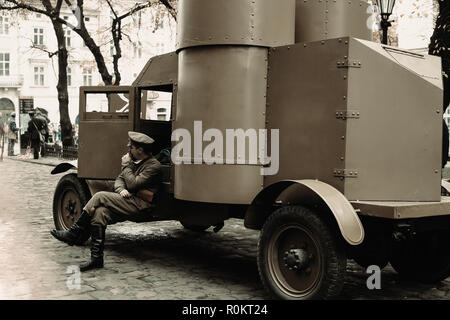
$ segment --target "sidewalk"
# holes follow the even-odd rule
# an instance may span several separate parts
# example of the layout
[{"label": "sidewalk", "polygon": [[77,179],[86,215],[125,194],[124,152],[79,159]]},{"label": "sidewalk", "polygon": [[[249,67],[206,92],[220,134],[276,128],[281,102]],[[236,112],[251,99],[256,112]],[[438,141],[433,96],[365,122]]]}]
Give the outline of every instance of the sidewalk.
[{"label": "sidewalk", "polygon": [[[44,165],[55,167],[59,164],[65,162],[71,161],[72,160],[68,160],[51,156],[39,157],[39,159],[34,159],[32,154],[30,159],[25,157],[26,150],[24,149],[21,150],[21,154],[17,154],[13,156],[9,156],[7,155],[7,151],[5,148],[3,155],[3,159],[6,160],[6,159],[32,163]],[[0,152],[1,154],[1,150],[0,148]]]},{"label": "sidewalk", "polygon": [[71,160],[62,159],[54,157],[49,156],[43,157],[39,157],[39,159],[28,158],[24,158],[24,155],[17,155],[13,156],[4,156],[4,159],[8,159],[18,161],[20,161],[32,163],[44,165],[55,167],[59,164],[61,163],[70,161]]}]

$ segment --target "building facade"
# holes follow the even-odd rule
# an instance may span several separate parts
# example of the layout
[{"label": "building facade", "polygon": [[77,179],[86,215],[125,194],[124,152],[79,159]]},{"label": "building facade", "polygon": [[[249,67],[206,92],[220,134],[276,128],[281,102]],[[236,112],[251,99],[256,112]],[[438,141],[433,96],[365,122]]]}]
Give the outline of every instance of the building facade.
[{"label": "building facade", "polygon": [[[57,51],[57,41],[51,22],[47,16],[32,12],[0,12],[0,110],[5,118],[14,110],[18,116],[16,120],[22,128],[22,134],[26,129],[29,118],[27,113],[32,108],[41,108],[47,110],[53,129],[57,130],[59,123],[59,106],[57,97],[58,67],[57,56],[50,54]],[[121,85],[131,84],[149,59],[154,56],[175,50],[176,30],[176,23],[169,15],[167,11],[156,8],[149,8],[137,12],[122,21],[123,37],[121,43],[122,57],[119,61],[119,70],[122,76]],[[67,74],[68,74],[69,112],[71,122],[75,124],[79,108],[79,86],[103,85],[93,56],[80,37],[72,30],[65,28],[65,39],[69,54]],[[84,14],[84,21],[92,37],[100,48],[107,64],[109,73],[113,74],[113,57],[115,53],[111,31],[113,12],[106,2],[85,1]],[[137,3],[133,1],[116,1],[115,10],[119,15],[129,11]],[[78,21],[69,8],[64,8],[61,16],[76,27]],[[160,117],[170,117],[159,112]]]}]

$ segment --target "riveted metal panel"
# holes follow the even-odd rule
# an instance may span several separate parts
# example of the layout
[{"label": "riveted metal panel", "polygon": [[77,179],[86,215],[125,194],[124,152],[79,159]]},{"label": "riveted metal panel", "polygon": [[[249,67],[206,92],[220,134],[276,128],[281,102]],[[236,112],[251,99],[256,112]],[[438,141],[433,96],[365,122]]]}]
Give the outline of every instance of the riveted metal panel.
[{"label": "riveted metal panel", "polygon": [[194,46],[215,45],[245,45],[269,47],[295,43],[295,0],[284,0],[278,1],[266,0],[179,0],[178,17],[177,50]]},{"label": "riveted metal panel", "polygon": [[104,87],[80,87],[80,112],[78,160],[78,176],[82,178],[97,179],[115,179],[120,172],[120,158],[127,152],[128,132],[134,129],[134,118],[135,110],[131,102],[127,112],[116,112],[117,108],[113,105],[109,105],[111,112],[86,112],[86,94],[105,94],[105,97],[113,94],[114,99],[109,99],[109,104],[116,103],[122,105],[123,100],[117,99],[117,93],[125,94],[129,102],[134,100],[134,88],[127,86],[108,86]]},{"label": "riveted metal panel", "polygon": [[347,120],[336,118],[336,111],[341,110],[345,111],[347,106],[347,82],[348,68],[338,68],[337,62],[348,56],[348,39],[344,38],[270,49],[269,60],[267,114],[267,129],[279,129],[279,171],[276,175],[264,177],[264,185],[269,185],[283,179],[317,179],[331,185],[343,193],[344,189],[344,180],[334,175],[334,169],[344,167]]},{"label": "riveted metal panel", "polygon": [[[202,121],[202,132],[211,129],[219,129],[225,137],[226,129],[265,129],[266,83],[267,79],[267,49],[255,47],[217,47],[183,49],[179,54],[179,62],[180,68],[177,98],[177,111],[173,129],[183,128],[194,134],[194,121]],[[237,160],[237,153],[234,158],[229,160]]]},{"label": "riveted metal panel", "polygon": [[[177,110],[173,129],[187,129],[192,139],[192,162],[204,162],[209,159],[202,159],[202,152],[210,142],[203,142],[203,133],[210,129],[216,129],[221,132],[223,139],[223,153],[217,154],[224,162],[229,161],[237,165],[243,159],[249,160],[249,155],[240,155],[235,148],[232,159],[226,158],[226,138],[227,130],[243,129],[245,131],[249,129],[257,131],[265,128],[265,116],[267,72],[267,49],[258,47],[244,47],[210,46],[182,50],[179,54],[179,77],[177,97]],[[237,196],[240,204],[245,199],[251,202],[249,195],[255,195],[262,183],[253,184],[248,181],[262,181],[259,166],[251,165],[246,161],[247,166],[243,166],[238,170],[229,169],[233,164],[214,165],[214,175],[229,177],[220,181],[221,187],[207,188],[202,192],[192,192],[192,185],[210,185],[211,174],[201,174],[196,165],[175,165],[175,177],[181,177],[190,176],[188,180],[176,178],[175,183],[175,196],[180,199],[194,201],[203,201],[207,199],[219,199],[224,203],[235,203]],[[195,121],[201,121],[200,134],[193,129]],[[239,190],[240,196],[223,190]],[[199,166],[211,172],[211,168],[207,166]],[[194,146],[195,141],[200,141],[200,145]],[[193,169],[198,174],[190,175]],[[182,159],[187,155],[181,154]]]},{"label": "riveted metal panel", "polygon": [[177,82],[178,72],[178,58],[177,53],[174,52],[166,54],[157,56],[150,58],[145,66],[134,82],[133,86],[143,87],[148,86],[154,86],[172,84]]},{"label": "riveted metal panel", "polygon": [[250,204],[255,197],[262,189],[263,178],[260,174],[260,167],[248,165],[220,165],[193,164],[189,165],[177,165],[175,169],[175,198],[182,200],[217,203]]},{"label": "riveted metal panel", "polygon": [[368,25],[369,18],[371,13],[367,1],[354,0],[350,1],[336,0],[332,1],[316,0],[296,0],[296,42],[308,42],[349,36],[368,40],[372,40],[372,31]]},{"label": "riveted metal panel", "polygon": [[348,109],[359,109],[361,118],[347,120],[346,168],[358,168],[358,179],[345,179],[345,194],[349,200],[416,201],[440,201],[442,121],[442,86],[440,57],[413,54],[371,42],[351,38],[349,59],[362,62],[362,68],[349,68],[349,80]]},{"label": "riveted metal panel", "polygon": [[390,219],[401,219],[420,218],[426,216],[432,217],[433,216],[441,216],[448,215],[450,211],[450,197],[442,197],[438,202],[401,202],[397,201],[393,202],[379,201],[352,201],[351,204],[356,209],[363,215],[379,217]]}]

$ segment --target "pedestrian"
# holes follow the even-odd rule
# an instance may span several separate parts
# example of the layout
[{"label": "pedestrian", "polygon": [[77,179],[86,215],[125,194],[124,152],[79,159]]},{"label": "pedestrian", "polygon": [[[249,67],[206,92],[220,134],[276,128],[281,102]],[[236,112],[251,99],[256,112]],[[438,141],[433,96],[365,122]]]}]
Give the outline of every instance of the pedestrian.
[{"label": "pedestrian", "polygon": [[17,140],[18,136],[18,130],[19,130],[16,125],[15,116],[16,116],[15,112],[12,112],[10,117],[8,120],[8,156],[14,156],[14,146]]},{"label": "pedestrian", "polygon": [[29,144],[33,149],[34,157],[34,159],[39,159],[39,156],[41,145],[45,140],[44,136],[41,131],[45,130],[45,125],[41,119],[36,117],[36,112],[33,110],[29,112],[30,120],[28,123],[28,127],[29,139],[30,139]]},{"label": "pedestrian", "polygon": [[46,143],[48,143],[49,135],[48,120],[49,119],[45,117],[39,109],[37,109],[36,112],[36,118],[38,118],[43,124],[44,128],[42,130],[41,128],[41,133],[44,137],[44,141],[41,144],[41,156],[44,157],[45,155],[46,147]]},{"label": "pedestrian", "polygon": [[0,159],[3,159],[4,145],[6,129],[6,124],[3,118],[3,116],[1,112],[0,113],[0,153]]},{"label": "pedestrian", "polygon": [[159,189],[162,180],[161,165],[152,154],[152,144],[154,140],[145,134],[134,132],[129,132],[129,152],[122,157],[122,169],[114,184],[114,192],[98,192],[91,198],[83,209],[80,217],[68,231],[52,230],[51,234],[57,239],[71,245],[79,245],[83,243],[91,236],[91,259],[80,266],[80,271],[85,271],[96,268],[103,268],[104,264],[103,253],[104,247],[106,226],[119,222],[135,219],[147,214],[152,205],[153,200]]}]

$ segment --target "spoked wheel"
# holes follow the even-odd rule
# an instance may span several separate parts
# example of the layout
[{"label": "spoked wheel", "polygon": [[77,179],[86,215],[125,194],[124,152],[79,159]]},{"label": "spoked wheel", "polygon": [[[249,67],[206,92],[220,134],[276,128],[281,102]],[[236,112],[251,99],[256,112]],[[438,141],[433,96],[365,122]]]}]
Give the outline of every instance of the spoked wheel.
[{"label": "spoked wheel", "polygon": [[400,243],[393,244],[392,256],[390,262],[395,271],[398,272],[401,277],[425,283],[435,283],[443,280],[450,276],[450,235],[445,231],[436,231],[432,232],[418,234],[414,239]]},{"label": "spoked wheel", "polygon": [[67,230],[75,223],[80,216],[83,208],[90,197],[90,194],[86,185],[73,174],[69,174],[62,177],[57,186],[54,194],[53,205],[53,216],[56,229],[61,230]]},{"label": "spoked wheel", "polygon": [[258,247],[258,268],[263,283],[267,290],[275,297],[281,299],[296,299],[300,300],[330,298],[337,296],[342,290],[346,268],[346,259],[344,251],[339,241],[326,223],[314,213],[306,208],[298,206],[289,206],[278,209],[270,216],[262,229]]}]

